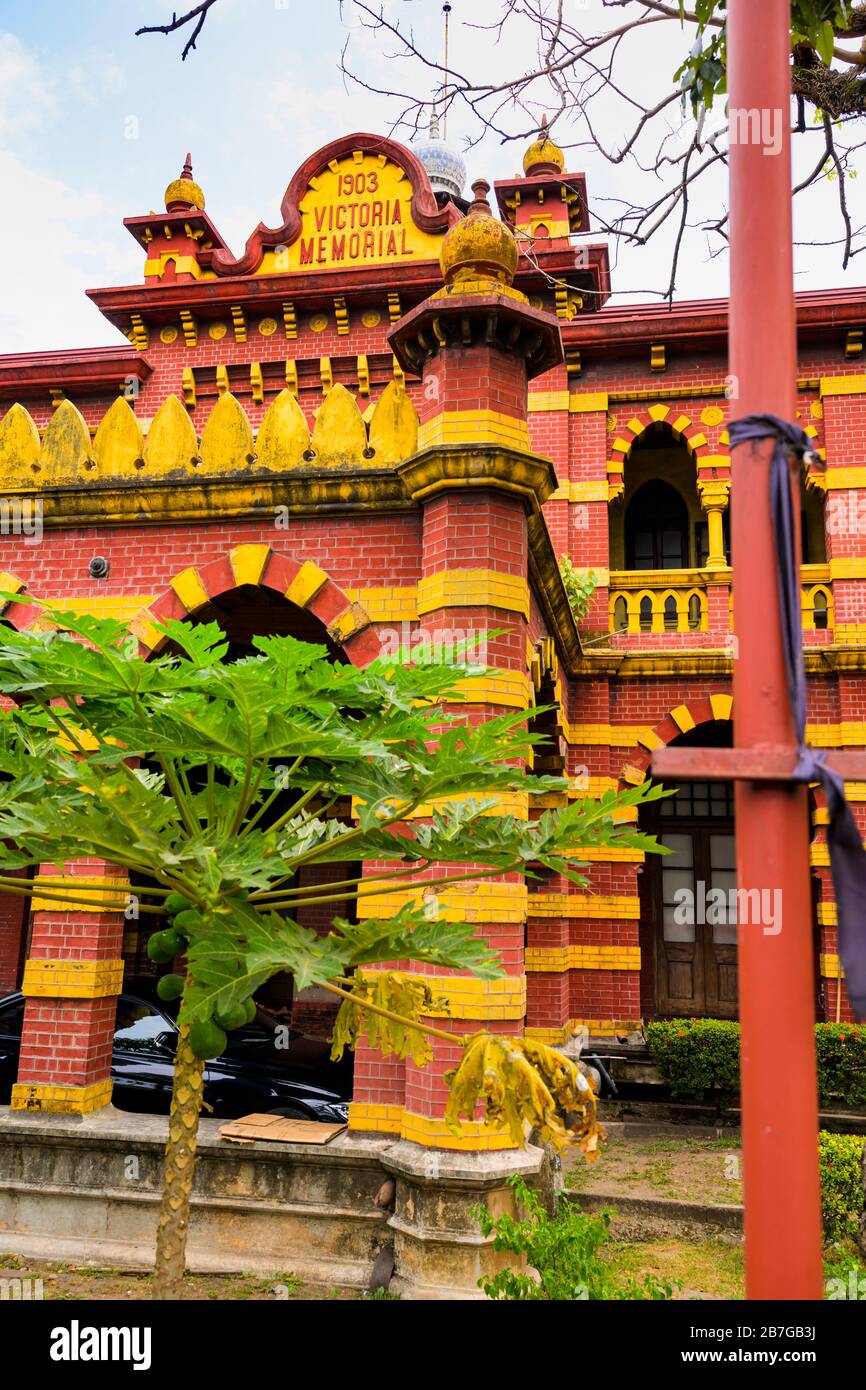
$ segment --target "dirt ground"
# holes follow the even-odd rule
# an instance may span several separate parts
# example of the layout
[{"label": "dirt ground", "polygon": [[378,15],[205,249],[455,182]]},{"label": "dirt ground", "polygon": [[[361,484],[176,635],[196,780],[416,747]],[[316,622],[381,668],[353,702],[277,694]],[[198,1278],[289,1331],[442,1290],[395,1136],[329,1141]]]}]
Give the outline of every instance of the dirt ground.
[{"label": "dirt ground", "polygon": [[[42,1280],[41,1296],[46,1300],[142,1300],[150,1297],[150,1276],[146,1273],[33,1260],[10,1254],[0,1254],[0,1280]],[[240,1301],[292,1301],[357,1299],[363,1297],[359,1292],[304,1283],[290,1272],[277,1272],[264,1279],[254,1275],[186,1275],[183,1298],[194,1300]]]},{"label": "dirt ground", "polygon": [[588,1166],[579,1153],[565,1160],[565,1182],[568,1187],[581,1192],[620,1193],[628,1197],[677,1199],[711,1205],[739,1205],[742,1201],[742,1170],[740,1141],[734,1136],[722,1139],[674,1138],[649,1139],[639,1142],[614,1137],[607,1141],[597,1162]]}]

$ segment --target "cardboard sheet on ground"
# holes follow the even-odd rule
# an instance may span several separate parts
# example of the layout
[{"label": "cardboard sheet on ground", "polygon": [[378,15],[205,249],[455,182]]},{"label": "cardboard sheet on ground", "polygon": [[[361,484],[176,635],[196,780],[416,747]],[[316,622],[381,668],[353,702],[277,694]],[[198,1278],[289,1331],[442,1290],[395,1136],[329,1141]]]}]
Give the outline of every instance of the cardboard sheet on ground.
[{"label": "cardboard sheet on ground", "polygon": [[309,1121],[264,1113],[254,1113],[230,1122],[219,1129],[220,1137],[237,1143],[249,1143],[258,1140],[266,1140],[270,1142],[301,1143],[322,1145],[329,1143],[335,1136],[347,1128],[346,1124]]}]

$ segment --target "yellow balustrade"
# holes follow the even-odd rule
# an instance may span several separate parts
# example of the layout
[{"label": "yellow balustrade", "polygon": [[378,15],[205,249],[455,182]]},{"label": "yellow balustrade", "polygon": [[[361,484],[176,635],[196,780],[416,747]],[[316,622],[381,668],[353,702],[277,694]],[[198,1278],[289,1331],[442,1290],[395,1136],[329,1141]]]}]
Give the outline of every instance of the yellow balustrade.
[{"label": "yellow balustrade", "polygon": [[699,570],[667,570],[663,571],[619,571],[610,573],[609,615],[611,632],[650,633],[707,631],[706,572]]},{"label": "yellow balustrade", "polygon": [[[801,607],[802,629],[806,631],[833,631],[835,626],[833,589],[829,566],[825,564],[809,564],[801,566]],[[735,631],[734,624],[733,591],[729,599],[730,629]]]}]

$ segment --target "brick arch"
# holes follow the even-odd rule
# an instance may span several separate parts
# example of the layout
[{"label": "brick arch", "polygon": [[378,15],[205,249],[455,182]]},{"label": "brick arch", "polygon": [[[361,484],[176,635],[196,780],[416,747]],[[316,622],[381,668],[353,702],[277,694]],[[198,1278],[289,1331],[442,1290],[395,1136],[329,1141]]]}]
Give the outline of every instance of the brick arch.
[{"label": "brick arch", "polygon": [[[130,619],[129,630],[138,638],[144,658],[159,650],[167,640],[155,625],[170,619],[183,620],[226,592],[247,585],[266,587],[316,616],[353,665],[364,666],[381,654],[381,643],[363,606],[349,598],[321,567],[272,550],[267,544],[243,544],[203,565],[189,567],[173,577],[168,588]],[[19,631],[31,626],[40,616],[38,607],[10,600],[0,612]],[[12,574],[0,572],[0,592],[20,594],[26,583]]]},{"label": "brick arch", "polygon": [[622,496],[624,489],[623,477],[626,460],[636,439],[640,437],[647,428],[656,423],[666,423],[676,438],[685,445],[697,464],[701,457],[708,452],[708,441],[700,425],[673,406],[658,403],[634,414],[625,426],[617,429],[611,449],[607,466],[610,500]]},{"label": "brick arch", "polygon": [[652,752],[675,741],[678,737],[704,724],[732,719],[733,698],[730,694],[719,692],[704,698],[693,700],[675,707],[653,728],[638,737],[638,748],[632,752],[620,771],[619,777],[621,786],[638,785],[648,777]]},{"label": "brick arch", "polygon": [[160,649],[166,640],[154,624],[172,619],[183,620],[226,592],[248,585],[265,587],[312,614],[323,624],[332,640],[341,647],[352,665],[364,666],[381,654],[380,641],[364,608],[352,600],[317,564],[275,551],[266,544],[243,544],[203,565],[188,567],[174,576],[166,590],[130,620],[130,631],[138,638],[145,656]]}]

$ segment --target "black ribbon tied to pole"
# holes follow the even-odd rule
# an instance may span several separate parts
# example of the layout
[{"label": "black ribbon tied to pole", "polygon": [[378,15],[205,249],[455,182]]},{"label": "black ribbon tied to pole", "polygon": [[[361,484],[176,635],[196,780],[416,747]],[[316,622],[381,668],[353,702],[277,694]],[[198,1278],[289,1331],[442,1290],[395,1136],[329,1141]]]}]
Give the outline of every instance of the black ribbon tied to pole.
[{"label": "black ribbon tied to pole", "polygon": [[820,783],[826,796],[829,818],[827,838],[837,909],[839,952],[850,1003],[858,1020],[866,1017],[866,849],[846,797],[843,778],[825,764],[826,753],[806,746],[806,684],[801,622],[801,592],[789,463],[791,453],[800,460],[812,450],[808,435],[797,425],[772,415],[752,415],[732,422],[729,427],[731,449],[747,442],[771,438],[775,441],[770,470],[770,500],[776,547],[778,592],[789,700],[797,736],[798,758],[793,777],[797,782]]}]

